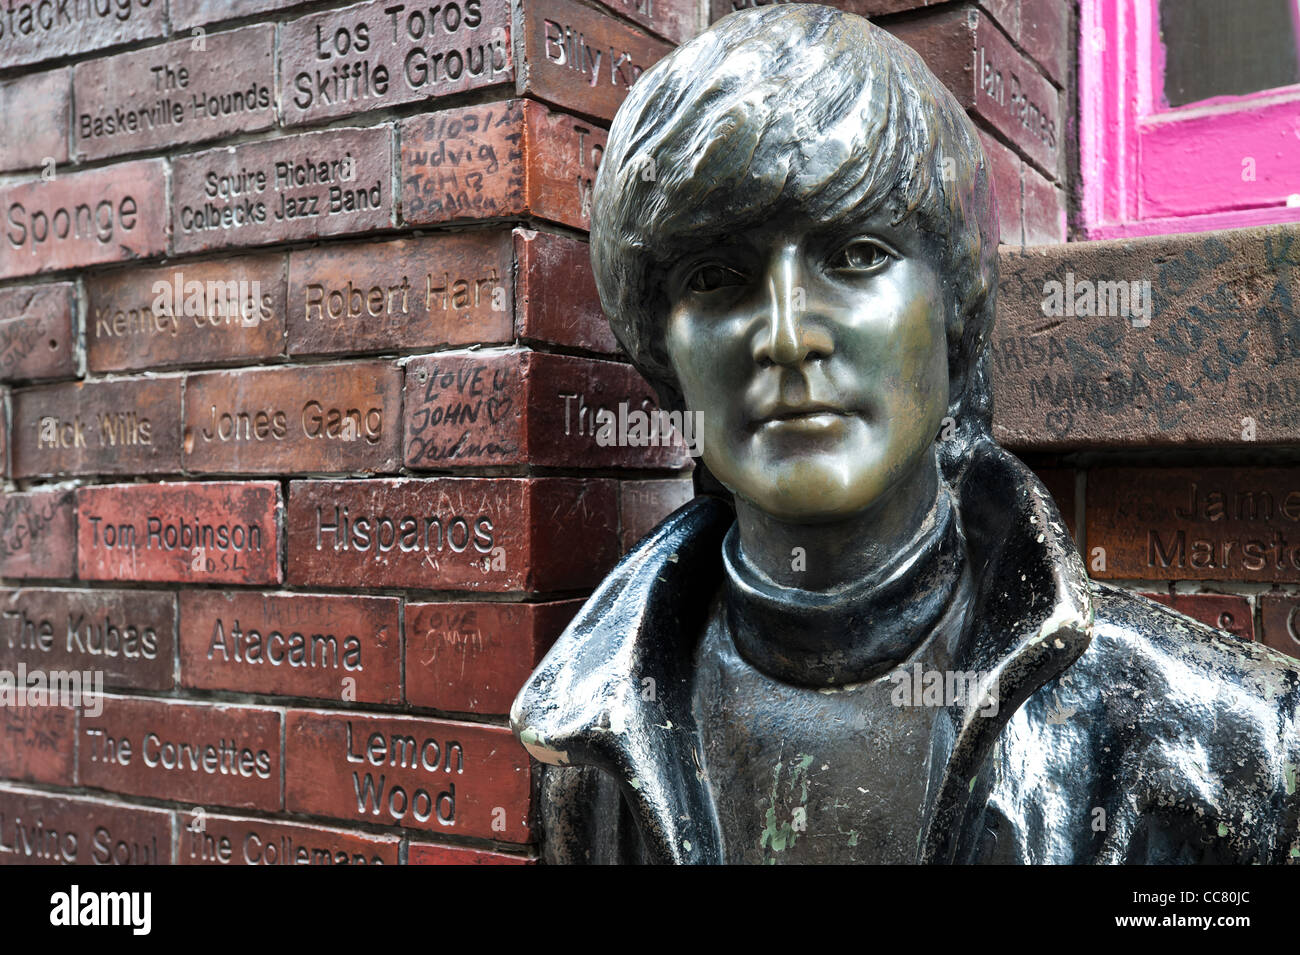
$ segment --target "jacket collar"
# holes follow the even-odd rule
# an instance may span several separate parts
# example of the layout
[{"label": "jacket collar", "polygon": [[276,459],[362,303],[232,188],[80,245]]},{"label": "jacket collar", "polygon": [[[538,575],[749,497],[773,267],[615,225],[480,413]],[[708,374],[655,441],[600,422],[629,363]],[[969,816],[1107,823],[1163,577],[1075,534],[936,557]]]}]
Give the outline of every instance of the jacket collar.
[{"label": "jacket collar", "polygon": [[[649,861],[660,863],[722,863],[723,846],[703,764],[700,735],[692,710],[692,665],[710,603],[722,581],[721,543],[734,518],[729,507],[715,498],[699,497],[673,513],[619,562],[554,645],[516,698],[511,713],[512,729],[531,755],[546,764],[594,766],[615,778],[636,819]],[[970,848],[962,833],[971,828],[992,780],[981,769],[992,745],[1014,711],[1037,689],[1069,666],[1089,646],[1092,612],[1083,564],[1048,492],[1021,462],[990,441],[976,446],[957,493],[977,589],[972,623],[958,645],[952,667],[983,672],[999,697],[996,715],[988,717],[987,699],[967,699],[948,707],[933,724],[930,799],[918,839],[918,862],[954,861]]]}]

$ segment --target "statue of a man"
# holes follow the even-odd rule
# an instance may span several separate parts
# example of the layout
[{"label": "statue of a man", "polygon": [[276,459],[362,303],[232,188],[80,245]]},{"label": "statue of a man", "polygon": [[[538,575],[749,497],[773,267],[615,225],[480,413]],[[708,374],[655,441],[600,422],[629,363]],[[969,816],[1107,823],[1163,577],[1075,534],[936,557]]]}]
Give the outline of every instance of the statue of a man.
[{"label": "statue of a man", "polygon": [[1089,580],[1055,505],[1035,476],[991,439],[987,343],[996,305],[998,229],[986,162],[972,122],[912,50],[860,17],[802,3],[749,9],[727,17],[643,74],[614,119],[595,190],[591,247],[600,295],[618,339],[668,407],[703,413],[696,498],[655,528],[608,576],[520,692],[511,716],[517,736],[544,767],[540,812],[546,860],[560,862],[1280,862],[1300,855],[1298,667],[1284,656],[1211,630],[1141,598]]}]

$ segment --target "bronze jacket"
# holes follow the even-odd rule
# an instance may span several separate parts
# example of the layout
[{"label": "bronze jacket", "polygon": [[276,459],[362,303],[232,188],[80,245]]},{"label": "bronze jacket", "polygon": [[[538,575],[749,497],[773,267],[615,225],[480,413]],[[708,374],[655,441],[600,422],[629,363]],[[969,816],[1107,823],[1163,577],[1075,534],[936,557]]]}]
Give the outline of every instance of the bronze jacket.
[{"label": "bronze jacket", "polygon": [[[1299,731],[1300,666],[1266,647],[1227,636],[1143,598],[1089,580],[1052,499],[1019,460],[991,443],[980,448],[963,475],[958,498],[978,593],[953,662],[960,669],[996,673],[1000,705],[995,717],[980,712],[977,700],[945,706],[933,724],[916,863],[1278,863],[1300,859]],[[720,544],[734,517],[726,503],[700,496],[670,516],[620,562],[565,631],[516,699],[511,716],[514,733],[544,766],[540,789],[544,859],[550,862],[718,863],[727,858],[711,787],[701,739],[692,702],[693,660],[705,616],[722,580]]]}]

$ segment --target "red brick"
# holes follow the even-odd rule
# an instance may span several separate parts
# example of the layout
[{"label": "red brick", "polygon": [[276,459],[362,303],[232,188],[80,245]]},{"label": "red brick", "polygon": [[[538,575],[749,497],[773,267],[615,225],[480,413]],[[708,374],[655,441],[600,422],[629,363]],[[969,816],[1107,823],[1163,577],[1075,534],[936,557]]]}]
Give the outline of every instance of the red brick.
[{"label": "red brick", "polygon": [[401,372],[392,362],[362,362],[330,365],[191,374],[187,377],[185,396],[184,465],[189,471],[212,473],[384,472],[396,470],[401,460]]},{"label": "red brick", "polygon": [[583,604],[580,600],[535,604],[513,603],[408,603],[406,609],[405,671],[407,676],[407,703],[443,711],[487,714],[507,714],[515,696],[555,640]]},{"label": "red brick", "polygon": [[523,339],[557,343],[608,354],[618,353],[619,347],[602,308],[595,285],[588,245],[573,238],[521,228],[514,230],[516,263],[516,296],[515,300],[516,334]]},{"label": "red brick", "polygon": [[291,253],[289,271],[289,351],[294,355],[418,349],[453,344],[508,341],[512,338],[513,266],[510,235],[503,230],[428,236],[375,243],[325,246]]},{"label": "red brick", "polygon": [[77,490],[79,576],[86,580],[119,580],[198,583],[278,584],[281,580],[280,553],[280,489],[275,482],[139,484],[84,487]]},{"label": "red brick", "polygon": [[986,13],[969,3],[961,3],[917,18],[883,24],[887,30],[916,49],[939,79],[954,93],[961,105],[985,119],[1008,138],[1023,154],[1053,176],[1059,176],[1064,134],[1059,93],[1032,63],[1019,54]]},{"label": "red brick", "polygon": [[1072,469],[1050,468],[1039,468],[1035,472],[1054,499],[1071,536],[1077,540],[1077,531],[1075,518],[1076,510],[1076,472]]},{"label": "red brick", "polygon": [[1059,85],[1066,85],[1068,62],[1068,51],[1072,40],[1071,21],[1071,5],[1069,0],[1020,0],[1021,8],[1020,42],[1023,47],[1046,71],[1049,76]]},{"label": "red brick", "polygon": [[501,592],[579,589],[598,583],[617,557],[616,515],[613,482],[605,479],[533,478],[433,478],[419,479],[291,482],[288,515],[288,582],[302,586],[336,586],[345,581],[362,581],[372,587]]},{"label": "red brick", "polygon": [[412,842],[409,846],[407,864],[412,865],[527,865],[536,864],[537,858],[530,856],[524,856],[466,847],[429,844]]},{"label": "red brick", "polygon": [[274,810],[281,808],[281,712],[258,707],[107,696],[101,716],[81,715],[78,755],[79,780],[82,785],[119,793],[192,803],[198,806],[225,806]]},{"label": "red brick", "polygon": [[665,518],[695,496],[692,479],[673,478],[631,481],[622,481],[619,486],[620,502],[620,531],[621,551],[626,552],[647,535]]},{"label": "red brick", "polygon": [[160,160],[142,160],[71,174],[59,173],[49,180],[30,180],[0,189],[0,205],[6,225],[0,247],[0,279],[159,255],[166,251],[167,225],[164,163]]},{"label": "red brick", "polygon": [[285,347],[286,280],[283,254],[226,258],[151,269],[130,268],[88,275],[84,279],[87,299],[86,342],[88,366],[96,373],[267,359],[283,355]]},{"label": "red brick", "polygon": [[39,167],[48,168],[50,163],[61,164],[68,160],[68,140],[67,131],[71,115],[71,84],[69,71],[65,69],[23,76],[0,83],[0,171]]},{"label": "red brick", "polygon": [[306,697],[361,703],[401,703],[401,631],[398,599],[386,597],[311,595],[198,590],[180,594],[181,685],[200,689]]},{"label": "red brick", "polygon": [[603,6],[627,18],[675,44],[683,43],[700,32],[699,5],[691,0],[596,0]]},{"label": "red brick", "polygon": [[[75,783],[77,732],[77,715],[74,707],[44,704],[19,706],[7,699],[0,707],[0,778],[69,786]],[[31,688],[33,674],[28,670],[22,674]],[[41,684],[48,686],[46,675]],[[14,692],[12,685],[5,693]]]},{"label": "red brick", "polygon": [[116,0],[112,3],[91,3],[70,1],[65,8],[51,3],[42,11],[39,3],[28,0],[6,0],[0,8],[0,69],[27,64],[160,36],[165,33],[163,0]]},{"label": "red brick", "polygon": [[18,390],[13,393],[13,470],[16,477],[85,474],[117,474],[128,475],[177,473],[180,469],[181,431],[181,380],[180,376],[66,383]]},{"label": "red brick", "polygon": [[9,435],[11,416],[10,410],[11,406],[10,390],[6,387],[0,384],[0,479],[6,479],[10,476]]},{"label": "red brick", "polygon": [[172,861],[172,815],[169,811],[131,806],[105,800],[78,796],[58,797],[17,787],[0,785],[0,864],[16,865],[52,864],[166,864]]},{"label": "red brick", "polygon": [[[172,194],[174,246],[177,253],[305,239],[382,229],[393,225],[392,194],[391,127],[381,126],[364,129],[337,129],[221,148],[179,156],[173,162]],[[208,196],[212,176],[216,177],[218,197]]]},{"label": "red brick", "polygon": [[428,224],[470,219],[535,216],[581,229],[589,228],[591,192],[606,138],[605,130],[591,123],[550,109],[533,101],[516,99],[410,117],[402,123],[401,142],[402,211],[406,223]]},{"label": "red brick", "polygon": [[[303,123],[498,85],[514,86],[511,12],[505,0],[464,0],[434,6],[373,0],[334,10],[309,15],[285,24],[281,37],[281,100],[286,124]],[[326,95],[320,95],[322,77],[326,86]]]},{"label": "red brick", "polygon": [[168,11],[173,30],[179,30],[216,22],[236,19],[262,13],[274,12],[302,5],[310,0],[170,0]]},{"label": "red brick", "polygon": [[1021,190],[1021,172],[1022,162],[1014,152],[983,130],[977,132],[988,164],[999,216],[1001,243],[1020,245],[1023,241],[1023,200]]},{"label": "red brick", "polygon": [[1258,597],[1261,613],[1261,626],[1260,639],[1265,645],[1294,657],[1300,657],[1300,596],[1291,594],[1267,593]]},{"label": "red brick", "polygon": [[176,640],[175,595],[165,592],[134,590],[61,590],[28,588],[0,593],[0,667],[12,669],[21,661],[30,669],[100,671],[108,688],[166,690],[172,689]]},{"label": "red brick", "polygon": [[374,717],[358,714],[292,710],[287,713],[285,809],[358,821],[518,843],[531,841],[529,822],[531,774],[528,756],[505,727],[408,717]]},{"label": "red brick", "polygon": [[1168,593],[1143,593],[1145,597],[1165,605],[1193,619],[1231,634],[1241,639],[1254,640],[1254,628],[1253,613],[1247,598],[1235,595]]},{"label": "red brick", "polygon": [[[1093,577],[1156,580],[1201,579],[1300,582],[1300,470],[1293,468],[1115,468],[1089,471],[1087,501],[1087,540],[1089,564]],[[1098,546],[1105,549],[1105,568],[1099,567],[1095,559]]]},{"label": "red brick", "polygon": [[1064,243],[1067,239],[1067,220],[1066,203],[1064,191],[1050,182],[1026,163],[1023,168],[1025,239],[1025,245],[1043,245]]},{"label": "red brick", "polygon": [[196,48],[197,38],[189,36],[164,45],[77,64],[72,82],[77,110],[74,120],[74,149],[79,157],[94,159],[136,151],[194,143],[227,135],[265,129],[275,125],[274,66],[274,27],[268,24],[203,36],[201,48]]},{"label": "red brick", "polygon": [[187,822],[183,816],[177,863],[191,865],[293,865],[398,864],[401,838],[395,835],[374,835],[315,825],[306,825],[206,813]]},{"label": "red brick", "polygon": [[[640,468],[681,467],[689,456],[680,434],[666,429],[652,437],[646,432],[645,447],[621,444],[621,433],[634,411],[642,414],[626,428],[629,435],[636,421],[657,421],[658,408],[654,391],[630,365],[514,349],[494,351],[447,352],[411,359],[406,366],[405,405],[405,463],[412,468],[439,468],[527,463],[534,466],[628,467]],[[699,435],[691,428],[692,441]]]},{"label": "red brick", "polygon": [[9,491],[0,496],[0,578],[72,578],[76,571],[76,526],[74,492],[68,489],[51,488],[22,492]]},{"label": "red brick", "polygon": [[[865,17],[871,17],[918,9],[937,1],[935,0],[837,0],[826,5]],[[710,24],[734,11],[769,5],[775,0],[710,0]]]},{"label": "red brick", "polygon": [[46,285],[17,287],[0,290],[0,381],[33,380],[72,377],[77,371],[75,353],[76,338],[74,317],[75,287],[72,283],[55,283]]}]

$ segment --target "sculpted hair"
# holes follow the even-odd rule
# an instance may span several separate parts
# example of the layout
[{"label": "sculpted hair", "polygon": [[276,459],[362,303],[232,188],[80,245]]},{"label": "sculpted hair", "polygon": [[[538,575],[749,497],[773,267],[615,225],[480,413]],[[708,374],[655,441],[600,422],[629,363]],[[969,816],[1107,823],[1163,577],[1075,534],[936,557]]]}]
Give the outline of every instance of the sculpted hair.
[{"label": "sculpted hair", "polygon": [[591,255],[601,300],[618,340],[669,407],[681,407],[681,395],[663,344],[668,305],[663,286],[665,271],[681,256],[724,236],[795,211],[825,223],[886,208],[895,224],[914,215],[921,230],[931,233],[948,301],[950,413],[957,423],[956,439],[942,442],[946,468],[967,456],[973,442],[988,433],[991,414],[986,354],[997,285],[997,223],[991,186],[978,136],[963,110],[912,49],[861,17],[817,5],[793,4],[746,9],[730,15],[653,66],[635,84],[613,121],[593,194]]}]

